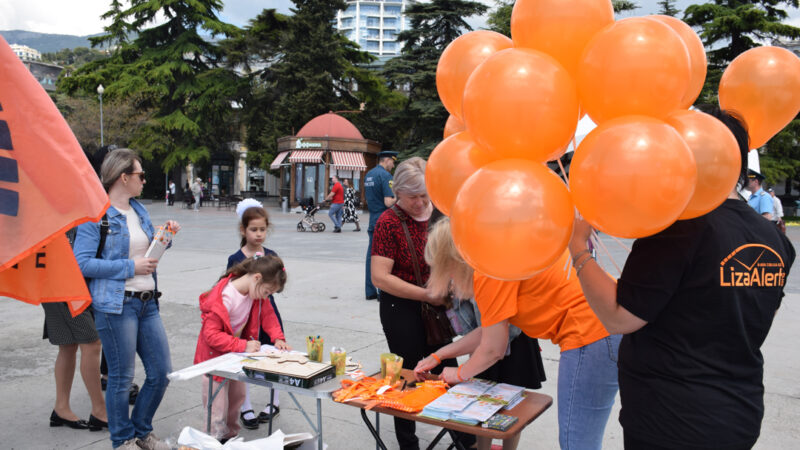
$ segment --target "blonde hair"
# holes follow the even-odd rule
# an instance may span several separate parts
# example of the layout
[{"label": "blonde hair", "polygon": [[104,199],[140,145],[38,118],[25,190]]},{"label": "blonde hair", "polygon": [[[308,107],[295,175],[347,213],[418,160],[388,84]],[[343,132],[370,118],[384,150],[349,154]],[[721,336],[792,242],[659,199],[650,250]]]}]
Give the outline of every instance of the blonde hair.
[{"label": "blonde hair", "polygon": [[109,191],[112,186],[123,173],[129,174],[134,171],[134,161],[138,161],[141,165],[141,159],[133,150],[126,148],[119,148],[109,152],[105,157],[102,163],[100,171],[101,181],[106,191]]},{"label": "blonde hair", "polygon": [[460,254],[452,238],[450,220],[446,217],[438,221],[429,232],[425,249],[425,261],[432,268],[427,286],[436,294],[443,296],[449,293],[452,284],[453,292],[456,298],[463,299],[473,298],[473,279],[474,271],[472,267],[467,264]]},{"label": "blonde hair", "polygon": [[406,195],[416,195],[423,194],[427,192],[425,184],[425,171],[426,161],[419,157],[412,157],[398,165],[394,175],[392,188],[395,193],[402,193]]}]

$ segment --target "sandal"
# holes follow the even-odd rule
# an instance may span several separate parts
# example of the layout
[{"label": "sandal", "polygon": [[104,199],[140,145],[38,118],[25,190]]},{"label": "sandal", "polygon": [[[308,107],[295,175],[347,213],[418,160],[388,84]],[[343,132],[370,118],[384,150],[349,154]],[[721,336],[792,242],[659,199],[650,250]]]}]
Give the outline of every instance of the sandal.
[{"label": "sandal", "polygon": [[269,422],[270,419],[274,419],[279,413],[281,409],[277,406],[272,405],[274,406],[271,406],[271,413],[267,413],[263,411],[259,413],[258,417],[258,421],[261,423],[265,423]]},{"label": "sandal", "polygon": [[243,427],[247,429],[254,430],[259,428],[259,417],[255,417],[252,419],[246,419],[245,416],[248,412],[255,416],[254,410],[248,410],[240,413],[240,417]]}]

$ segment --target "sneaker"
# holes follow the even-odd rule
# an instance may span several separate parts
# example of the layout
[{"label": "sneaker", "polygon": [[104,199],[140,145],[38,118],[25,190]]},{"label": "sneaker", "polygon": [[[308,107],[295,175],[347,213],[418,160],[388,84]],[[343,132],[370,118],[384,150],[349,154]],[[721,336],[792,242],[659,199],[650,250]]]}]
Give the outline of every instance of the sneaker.
[{"label": "sneaker", "polygon": [[172,447],[165,442],[159,439],[151,432],[143,438],[139,438],[137,441],[138,446],[142,449],[149,450],[172,450]]},{"label": "sneaker", "polygon": [[134,438],[124,442],[121,446],[117,447],[116,450],[142,450],[140,449],[142,448],[137,445],[137,439]]},{"label": "sneaker", "polygon": [[334,228],[333,232],[336,233],[340,233],[341,231],[341,229],[339,228]]}]

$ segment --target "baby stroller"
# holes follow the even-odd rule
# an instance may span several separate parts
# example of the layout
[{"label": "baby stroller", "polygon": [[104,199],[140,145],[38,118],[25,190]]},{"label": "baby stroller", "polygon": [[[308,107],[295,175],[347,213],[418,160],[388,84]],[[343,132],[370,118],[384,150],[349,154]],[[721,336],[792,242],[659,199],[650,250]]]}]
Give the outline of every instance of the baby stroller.
[{"label": "baby stroller", "polygon": [[319,211],[320,207],[314,205],[313,198],[307,197],[300,202],[300,205],[305,213],[303,218],[297,223],[297,231],[302,232],[306,231],[307,228],[314,232],[321,232],[325,230],[325,224],[316,220],[314,216],[317,211]]}]

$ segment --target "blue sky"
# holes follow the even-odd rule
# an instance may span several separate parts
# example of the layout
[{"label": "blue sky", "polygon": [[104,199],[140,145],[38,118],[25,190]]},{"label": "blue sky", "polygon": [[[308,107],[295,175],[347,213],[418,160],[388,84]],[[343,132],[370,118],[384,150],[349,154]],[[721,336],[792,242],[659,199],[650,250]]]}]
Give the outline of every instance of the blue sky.
[{"label": "blue sky", "polygon": [[[79,0],[80,7],[76,7],[76,1],[56,0],[0,0],[0,30],[20,29],[24,30],[51,33],[81,35],[101,33],[104,25],[99,17],[109,8],[110,0]],[[288,14],[293,4],[290,0],[225,0],[221,17],[227,22],[243,27],[262,10],[266,8],[274,8],[281,12]],[[633,0],[641,7],[636,10],[622,15],[620,17],[639,16],[655,13],[658,9],[657,0]],[[791,8],[789,23],[800,27],[800,11]],[[486,17],[475,17],[467,19],[474,28],[485,27]],[[682,10],[689,5],[699,3],[699,0],[677,0],[677,7]],[[494,0],[480,0],[489,5],[494,7]]]}]

